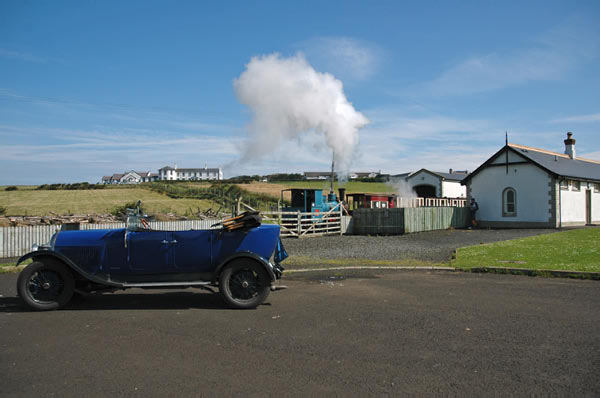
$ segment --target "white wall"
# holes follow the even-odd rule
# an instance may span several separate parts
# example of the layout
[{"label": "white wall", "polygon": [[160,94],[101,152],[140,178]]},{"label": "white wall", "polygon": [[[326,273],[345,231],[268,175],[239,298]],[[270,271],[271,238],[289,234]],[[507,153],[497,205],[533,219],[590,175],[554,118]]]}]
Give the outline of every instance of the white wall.
[{"label": "white wall", "polygon": [[[505,167],[501,166],[486,167],[471,179],[471,196],[475,198],[479,205],[479,211],[477,216],[480,220],[489,221],[514,222],[546,222],[550,220],[549,185],[551,178],[545,171],[532,164],[521,164],[517,165],[509,165],[508,175]],[[502,217],[502,193],[506,187],[513,187],[516,192],[516,216],[508,217]],[[520,161],[525,159],[519,157],[520,159],[509,159],[509,161]],[[503,154],[501,159],[505,159]]]},{"label": "white wall", "polygon": [[460,182],[452,181],[442,181],[442,193],[441,197],[454,198],[466,198],[466,186],[461,185]]},{"label": "white wall", "polygon": [[562,223],[574,223],[572,222],[584,223],[586,219],[585,204],[585,188],[578,192],[569,190],[570,191],[563,190],[559,193],[560,197],[561,208],[560,219]]},{"label": "white wall", "polygon": [[560,216],[563,223],[577,223],[582,224],[586,222],[586,191],[591,189],[592,203],[592,222],[600,222],[600,193],[594,191],[594,187],[592,183],[580,182],[580,191],[573,191],[573,187],[569,183],[569,190],[562,190],[559,195],[560,195],[561,210]]}]

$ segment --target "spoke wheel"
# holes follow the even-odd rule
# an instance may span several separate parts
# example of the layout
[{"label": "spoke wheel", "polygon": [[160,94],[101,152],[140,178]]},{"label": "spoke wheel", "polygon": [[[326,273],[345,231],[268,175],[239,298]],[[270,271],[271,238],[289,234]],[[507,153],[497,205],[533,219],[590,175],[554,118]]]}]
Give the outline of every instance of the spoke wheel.
[{"label": "spoke wheel", "polygon": [[22,300],[31,308],[35,310],[51,310],[60,308],[66,304],[72,297],[74,289],[74,280],[72,274],[63,264],[56,262],[42,262],[36,261],[26,267],[20,274],[17,283],[17,290]]},{"label": "spoke wheel", "polygon": [[219,282],[220,291],[225,301],[230,307],[243,309],[250,308],[254,308],[262,303],[268,297],[270,290],[270,279],[266,271],[263,267],[254,260],[237,260],[226,266],[221,274]]}]

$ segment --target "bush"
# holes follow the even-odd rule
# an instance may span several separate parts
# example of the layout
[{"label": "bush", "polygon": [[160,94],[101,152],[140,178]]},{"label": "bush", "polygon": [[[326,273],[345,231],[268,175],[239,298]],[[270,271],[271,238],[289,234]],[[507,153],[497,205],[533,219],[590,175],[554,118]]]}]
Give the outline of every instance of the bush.
[{"label": "bush", "polygon": [[84,190],[103,189],[107,188],[105,184],[90,184],[87,182],[80,182],[82,183],[64,184],[44,184],[37,187],[36,190]]},{"label": "bush", "polygon": [[19,189],[15,186],[9,186],[5,188],[5,191],[15,191]]},{"label": "bush", "polygon": [[296,173],[288,174],[282,173],[278,173],[280,174],[273,174],[265,176],[266,177],[268,181],[301,181],[305,180],[305,179],[304,175]]},{"label": "bush", "polygon": [[[119,206],[115,208],[111,211],[111,214],[124,220],[127,218],[127,209],[136,209],[137,207],[137,202],[130,202],[123,205]],[[144,212],[142,206],[140,206],[140,214],[144,214]]]}]

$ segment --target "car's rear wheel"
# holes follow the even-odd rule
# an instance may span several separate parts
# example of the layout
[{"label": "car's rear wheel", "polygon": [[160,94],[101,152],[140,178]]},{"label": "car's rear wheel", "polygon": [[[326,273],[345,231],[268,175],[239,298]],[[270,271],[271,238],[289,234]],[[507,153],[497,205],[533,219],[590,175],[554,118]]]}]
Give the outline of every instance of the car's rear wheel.
[{"label": "car's rear wheel", "polygon": [[49,260],[42,261],[35,261],[22,270],[18,278],[17,285],[17,290],[19,295],[26,305],[35,310],[54,310],[62,307],[69,302],[73,294],[75,285],[73,276],[69,269],[62,263]]},{"label": "car's rear wheel", "polygon": [[255,261],[250,259],[238,259],[227,265],[222,272],[219,279],[219,288],[225,302],[232,308],[242,309],[255,308],[266,300],[270,292],[270,279],[268,274],[262,266]]}]

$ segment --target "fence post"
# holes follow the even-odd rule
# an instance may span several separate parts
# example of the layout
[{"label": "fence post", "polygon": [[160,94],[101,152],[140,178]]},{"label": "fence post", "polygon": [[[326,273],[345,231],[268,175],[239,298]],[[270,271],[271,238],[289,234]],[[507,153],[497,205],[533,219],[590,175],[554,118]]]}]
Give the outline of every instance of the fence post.
[{"label": "fence post", "polygon": [[301,213],[298,209],[297,216],[297,232],[299,238],[301,235],[302,230],[301,219]]}]

